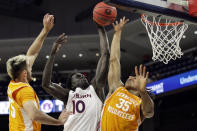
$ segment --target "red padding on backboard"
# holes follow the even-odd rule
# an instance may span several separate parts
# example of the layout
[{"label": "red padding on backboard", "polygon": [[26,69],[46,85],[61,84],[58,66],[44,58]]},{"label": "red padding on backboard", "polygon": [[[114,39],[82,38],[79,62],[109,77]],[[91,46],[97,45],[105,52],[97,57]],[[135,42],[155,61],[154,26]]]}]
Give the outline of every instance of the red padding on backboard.
[{"label": "red padding on backboard", "polygon": [[192,16],[197,17],[197,0],[188,0],[189,4],[189,14]]}]

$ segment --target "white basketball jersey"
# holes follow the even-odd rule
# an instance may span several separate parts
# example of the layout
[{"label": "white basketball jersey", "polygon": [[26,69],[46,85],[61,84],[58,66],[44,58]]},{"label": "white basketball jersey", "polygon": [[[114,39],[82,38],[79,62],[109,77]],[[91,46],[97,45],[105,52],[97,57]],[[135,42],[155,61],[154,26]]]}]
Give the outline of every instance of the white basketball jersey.
[{"label": "white basketball jersey", "polygon": [[102,107],[102,103],[98,96],[97,95],[92,85],[91,85],[86,89],[84,90],[80,88],[76,88],[75,92],[71,90],[69,93],[68,101],[66,107],[67,110],[69,111],[73,111],[73,115],[70,115],[68,119],[64,125],[64,131],[96,131],[99,125]]}]

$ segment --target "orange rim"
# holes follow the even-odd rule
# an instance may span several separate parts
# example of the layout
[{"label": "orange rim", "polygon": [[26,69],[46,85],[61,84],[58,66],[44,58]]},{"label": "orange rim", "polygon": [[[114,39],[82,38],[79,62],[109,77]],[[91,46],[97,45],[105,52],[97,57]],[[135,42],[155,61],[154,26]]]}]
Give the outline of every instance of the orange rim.
[{"label": "orange rim", "polygon": [[179,22],[167,23],[151,22],[153,21],[145,20],[144,16],[145,18],[145,14],[143,14],[142,13],[141,18],[145,23],[148,23],[154,26],[158,25],[163,26],[175,26],[183,24],[183,22]]}]

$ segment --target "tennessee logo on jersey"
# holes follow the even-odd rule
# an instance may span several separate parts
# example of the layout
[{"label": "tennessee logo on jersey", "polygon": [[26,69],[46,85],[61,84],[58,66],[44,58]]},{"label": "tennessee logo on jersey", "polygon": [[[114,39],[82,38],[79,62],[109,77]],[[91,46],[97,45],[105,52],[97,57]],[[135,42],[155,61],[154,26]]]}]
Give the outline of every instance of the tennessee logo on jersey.
[{"label": "tennessee logo on jersey", "polygon": [[10,111],[9,118],[9,131],[40,131],[41,129],[41,124],[37,122],[31,120],[27,115],[23,108],[22,108],[24,103],[28,101],[33,101],[37,107],[39,109],[40,109],[39,100],[36,94],[33,89],[30,85],[26,83],[10,81],[10,83],[7,91],[10,105],[9,110]]},{"label": "tennessee logo on jersey", "polygon": [[141,98],[138,97],[128,92],[125,88],[126,87],[119,87],[106,101],[103,110],[101,121],[101,131],[136,131],[141,121],[140,120],[140,112]]}]

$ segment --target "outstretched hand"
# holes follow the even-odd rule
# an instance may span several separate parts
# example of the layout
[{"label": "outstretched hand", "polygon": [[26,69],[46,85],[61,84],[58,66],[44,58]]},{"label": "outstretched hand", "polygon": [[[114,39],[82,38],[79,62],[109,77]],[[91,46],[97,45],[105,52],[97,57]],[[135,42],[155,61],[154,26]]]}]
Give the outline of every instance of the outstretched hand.
[{"label": "outstretched hand", "polygon": [[53,28],[54,24],[54,16],[47,13],[44,17],[43,19],[43,23],[44,29],[48,32]]},{"label": "outstretched hand", "polygon": [[68,39],[68,36],[64,35],[66,34],[64,33],[60,35],[57,39],[53,45],[52,52],[52,54],[56,54],[59,50],[62,45],[62,44],[67,43]]},{"label": "outstretched hand", "polygon": [[146,91],[146,87],[147,81],[149,74],[149,72],[146,72],[146,67],[141,65],[140,64],[139,70],[137,66],[135,66],[136,81],[137,87],[140,92],[145,92]]},{"label": "outstretched hand", "polygon": [[113,27],[115,32],[120,31],[121,31],[126,23],[128,23],[129,19],[126,19],[124,16],[122,19],[121,17],[119,24],[117,20],[115,23],[112,23]]},{"label": "outstretched hand", "polygon": [[73,113],[71,111],[67,111],[65,108],[60,115],[58,119],[61,123],[61,125],[65,125],[63,124],[67,121],[68,117]]}]

